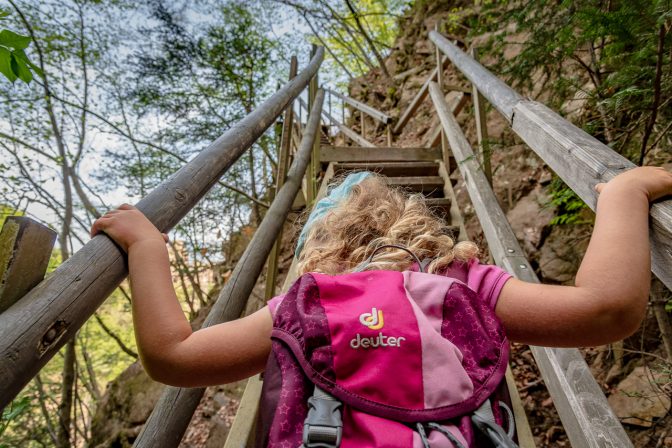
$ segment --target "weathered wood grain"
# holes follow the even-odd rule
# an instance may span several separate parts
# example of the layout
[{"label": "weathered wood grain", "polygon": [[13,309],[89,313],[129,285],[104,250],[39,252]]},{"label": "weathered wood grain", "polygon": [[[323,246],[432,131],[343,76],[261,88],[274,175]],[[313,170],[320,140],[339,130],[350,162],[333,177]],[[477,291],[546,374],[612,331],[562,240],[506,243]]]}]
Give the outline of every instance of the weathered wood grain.
[{"label": "weathered wood grain", "polygon": [[375,148],[322,146],[320,153],[320,159],[323,163],[330,162],[392,162],[396,161],[401,162],[410,160],[419,161],[433,161],[441,159],[441,151],[437,148],[387,148],[379,147]]},{"label": "weathered wood grain", "polygon": [[39,283],[43,279],[48,266],[54,243],[57,235],[55,231],[30,218],[21,216],[10,216],[5,219],[0,235],[0,313],[6,310]]},{"label": "weathered wood grain", "polygon": [[[301,144],[283,187],[279,191],[261,223],[237,264],[229,280],[225,285],[202,326],[206,327],[240,318],[249,296],[273,244],[282,228],[301,183],[305,171],[309,163],[314,140],[318,137],[321,110],[325,93],[320,89],[316,95],[313,110],[309,117]],[[178,445],[201,398],[205,389],[199,388],[181,389],[167,386],[163,393],[133,447],[172,447]]]},{"label": "weathered wood grain", "polygon": [[[2,335],[0,342],[0,408],[4,408],[21,389],[81,326],[125,277],[127,273],[124,252],[105,235],[98,235],[59,267],[56,271],[0,316]],[[305,87],[320,66],[324,53],[321,48],[302,72],[188,163],[139,202],[137,206],[162,232],[172,228],[208,191],[228,169],[274,121],[286,107]]]},{"label": "weathered wood grain", "polygon": [[[598,196],[593,187],[598,183],[606,182],[622,172],[635,167],[634,164],[582,130],[576,127],[542,104],[532,101],[521,101],[514,108],[513,130],[536,152],[591,209],[595,210]],[[672,290],[672,214],[672,200],[665,200],[651,206],[650,234],[652,257],[652,269],[656,276]]]},{"label": "weathered wood grain", "polygon": [[338,163],[334,166],[336,174],[341,174],[350,171],[358,171],[365,170],[375,172],[382,175],[389,176],[433,176],[438,175],[438,163],[428,161],[426,162],[370,162],[354,163],[350,162],[342,163]]},{"label": "weathered wood grain", "polygon": [[263,383],[259,373],[248,380],[233,422],[223,448],[245,448],[249,437],[255,425],[259,406],[259,400],[261,395]]},{"label": "weathered wood grain", "polygon": [[491,104],[511,122],[513,117],[513,108],[517,102],[523,99],[521,96],[502,81],[436,31],[432,31],[428,34],[430,39],[450,60],[477,88],[488,100]]},{"label": "weathered wood grain", "polygon": [[346,103],[384,124],[388,124],[392,121],[392,117],[368,105],[332,90],[327,89],[328,92],[339,98]]},{"label": "weathered wood grain", "polygon": [[[581,355],[576,349],[558,349],[531,347],[539,368],[551,395],[573,447],[628,447],[633,446],[618,419],[611,410],[605,397]],[[449,111],[438,90],[434,88],[432,97],[471,199],[487,240],[490,251],[496,263],[521,280],[538,283],[538,279],[529,264],[481,168],[475,155],[453,115]]]}]

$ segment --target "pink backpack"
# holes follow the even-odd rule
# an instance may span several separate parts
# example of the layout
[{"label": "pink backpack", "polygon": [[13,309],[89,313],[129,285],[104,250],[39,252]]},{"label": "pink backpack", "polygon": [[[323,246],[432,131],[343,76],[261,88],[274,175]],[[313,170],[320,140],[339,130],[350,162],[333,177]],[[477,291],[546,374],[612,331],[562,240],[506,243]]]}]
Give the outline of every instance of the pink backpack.
[{"label": "pink backpack", "polygon": [[367,271],[335,276],[311,273],[303,275],[295,282],[275,311],[271,354],[265,371],[257,440],[258,446],[279,447],[407,447],[411,448],[492,446],[515,447],[515,430],[504,376],[508,361],[509,345],[500,322],[489,305],[479,300],[477,294],[459,279],[413,271]]}]

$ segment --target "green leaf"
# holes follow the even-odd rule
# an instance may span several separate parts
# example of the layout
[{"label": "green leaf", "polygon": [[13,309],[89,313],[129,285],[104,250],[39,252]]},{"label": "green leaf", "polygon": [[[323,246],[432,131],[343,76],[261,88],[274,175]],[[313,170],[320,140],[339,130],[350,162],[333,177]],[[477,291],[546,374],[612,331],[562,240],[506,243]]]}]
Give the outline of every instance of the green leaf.
[{"label": "green leaf", "polygon": [[10,82],[14,83],[17,77],[12,69],[11,64],[11,52],[4,47],[0,47],[0,71]]},{"label": "green leaf", "polygon": [[20,35],[9,30],[2,30],[0,33],[0,44],[14,49],[23,49],[27,48],[30,43],[31,39],[30,37]]},{"label": "green leaf", "polygon": [[23,50],[17,50],[13,52],[15,56],[23,60],[32,70],[34,72],[39,76],[43,78],[44,74],[40,67],[31,62]]},{"label": "green leaf", "polygon": [[11,66],[17,76],[23,81],[28,84],[33,78],[32,72],[30,70],[27,64],[24,60],[12,53],[11,56],[12,57]]}]

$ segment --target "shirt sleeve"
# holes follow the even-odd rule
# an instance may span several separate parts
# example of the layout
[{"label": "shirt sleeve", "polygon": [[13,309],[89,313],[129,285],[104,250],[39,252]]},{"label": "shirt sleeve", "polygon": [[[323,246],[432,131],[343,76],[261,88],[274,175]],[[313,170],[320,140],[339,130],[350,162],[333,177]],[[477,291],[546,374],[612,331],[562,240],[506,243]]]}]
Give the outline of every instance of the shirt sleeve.
[{"label": "shirt sleeve", "polygon": [[275,315],[277,308],[285,296],[283,293],[282,295],[276,296],[270,299],[267,303],[268,306],[271,313],[272,318],[275,319]]},{"label": "shirt sleeve", "polygon": [[481,264],[477,259],[473,259],[468,263],[467,281],[467,285],[477,293],[481,299],[488,303],[493,310],[497,303],[501,290],[506,282],[513,276],[496,265]]}]

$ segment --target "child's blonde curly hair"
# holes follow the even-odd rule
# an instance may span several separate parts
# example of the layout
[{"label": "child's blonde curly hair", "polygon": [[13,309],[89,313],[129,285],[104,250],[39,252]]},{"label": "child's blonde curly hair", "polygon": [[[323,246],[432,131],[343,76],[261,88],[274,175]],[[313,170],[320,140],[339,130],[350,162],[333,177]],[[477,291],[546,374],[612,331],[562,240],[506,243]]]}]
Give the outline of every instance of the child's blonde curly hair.
[{"label": "child's blonde curly hair", "polygon": [[[409,195],[399,189],[390,187],[382,176],[371,175],[352,187],[346,199],[342,200],[322,218],[314,222],[308,232],[298,263],[298,273],[315,272],[335,275],[352,271],[368,258],[375,249],[384,245],[394,244],[404,246],[421,260],[428,258],[434,259],[425,270],[431,273],[440,272],[454,260],[467,261],[477,256],[478,248],[473,242],[465,241],[455,243],[443,221],[432,213],[422,196],[418,194]],[[401,271],[410,268],[414,261],[406,251],[393,248],[386,248],[377,252],[373,261],[363,270],[394,270]]]}]

